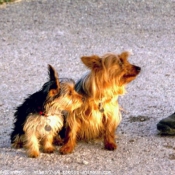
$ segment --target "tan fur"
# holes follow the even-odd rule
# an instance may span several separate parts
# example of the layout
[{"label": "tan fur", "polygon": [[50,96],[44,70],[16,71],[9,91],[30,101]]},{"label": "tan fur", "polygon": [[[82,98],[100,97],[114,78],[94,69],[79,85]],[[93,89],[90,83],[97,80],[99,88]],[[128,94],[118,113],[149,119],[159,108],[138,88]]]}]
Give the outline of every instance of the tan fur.
[{"label": "tan fur", "polygon": [[[27,120],[25,124],[23,129],[24,129],[26,139],[25,143],[25,148],[28,149],[28,153],[29,157],[37,157],[39,154],[39,147],[40,141],[43,141],[44,145],[43,144],[43,149],[47,149],[49,148],[54,150],[54,149],[53,145],[52,147],[53,137],[57,135],[57,133],[63,126],[63,118],[61,114],[61,110],[56,116],[56,114],[52,116],[51,115],[47,117],[38,115],[30,115]],[[51,131],[47,131],[45,128],[47,124],[48,125],[52,128]]]},{"label": "tan fur", "polygon": [[121,121],[121,116],[119,108],[118,100],[118,96],[125,93],[125,85],[134,79],[139,74],[140,68],[136,66],[130,64],[127,60],[129,56],[129,52],[124,52],[119,55],[108,53],[101,57],[95,55],[88,57],[82,57],[82,62],[92,71],[84,77],[82,85],[85,92],[84,97],[85,101],[81,107],[77,109],[68,116],[67,121],[67,131],[64,145],[60,149],[60,154],[67,154],[72,152],[76,144],[76,139],[85,140],[89,140],[99,138],[103,138],[105,148],[109,150],[114,150],[117,146],[115,142],[115,131],[117,127]]}]

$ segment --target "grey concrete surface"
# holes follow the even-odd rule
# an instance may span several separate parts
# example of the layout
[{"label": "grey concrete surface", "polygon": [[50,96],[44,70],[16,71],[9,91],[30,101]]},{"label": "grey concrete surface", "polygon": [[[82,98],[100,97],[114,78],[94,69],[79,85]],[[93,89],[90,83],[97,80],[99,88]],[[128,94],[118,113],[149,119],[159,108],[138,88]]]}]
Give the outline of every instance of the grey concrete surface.
[{"label": "grey concrete surface", "polygon": [[[156,130],[156,125],[159,120],[169,115],[175,111],[175,7],[175,0],[169,0],[73,0],[22,0],[21,2],[0,6],[0,174],[24,174],[28,175],[43,174],[93,174],[132,175],[174,175],[175,171],[175,137],[161,137]],[[110,51],[119,53],[124,50],[133,50],[134,55],[130,57],[130,62],[142,67],[142,71],[135,81],[134,81],[127,86],[127,94],[120,98],[119,102],[123,109],[122,113],[123,119],[117,131],[116,131],[118,147],[116,151],[112,152],[104,150],[102,144],[97,142],[93,143],[79,143],[73,153],[69,155],[60,155],[57,151],[50,155],[42,153],[40,157],[36,159],[32,159],[27,157],[23,149],[16,150],[11,148],[9,135],[11,131],[13,120],[13,115],[15,107],[20,104],[27,95],[38,90],[47,79],[47,64],[53,65],[58,72],[60,77],[71,77],[76,80],[82,76],[87,70],[80,61],[81,55],[102,54]]]}]

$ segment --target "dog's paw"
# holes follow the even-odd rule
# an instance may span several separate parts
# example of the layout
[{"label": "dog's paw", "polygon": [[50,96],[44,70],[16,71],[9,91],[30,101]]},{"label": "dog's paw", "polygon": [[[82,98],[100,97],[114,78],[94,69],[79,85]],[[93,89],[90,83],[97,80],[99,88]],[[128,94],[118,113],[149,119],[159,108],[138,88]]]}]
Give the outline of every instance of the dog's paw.
[{"label": "dog's paw", "polygon": [[61,147],[59,151],[61,155],[62,154],[64,155],[67,154],[72,153],[72,152],[74,148],[75,147],[73,147],[69,145],[65,145]]},{"label": "dog's paw", "polygon": [[116,149],[117,147],[116,143],[105,143],[105,149],[112,151]]},{"label": "dog's paw", "polygon": [[46,147],[48,148],[44,148],[43,151],[45,153],[49,153],[50,154],[54,152],[55,150],[55,148],[53,147]]},{"label": "dog's paw", "polygon": [[37,151],[29,151],[28,153],[28,157],[33,158],[37,158],[39,156],[39,152]]}]

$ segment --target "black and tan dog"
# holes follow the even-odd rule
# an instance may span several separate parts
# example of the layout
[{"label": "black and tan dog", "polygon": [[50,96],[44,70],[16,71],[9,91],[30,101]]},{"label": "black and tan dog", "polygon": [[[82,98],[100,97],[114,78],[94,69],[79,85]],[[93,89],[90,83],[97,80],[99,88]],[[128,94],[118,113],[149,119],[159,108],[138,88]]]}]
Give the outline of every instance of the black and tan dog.
[{"label": "black and tan dog", "polygon": [[52,153],[54,150],[53,142],[54,138],[63,127],[64,122],[64,118],[62,114],[63,110],[70,112],[81,106],[82,102],[82,96],[74,90],[74,81],[71,79],[65,79],[59,80],[58,75],[54,69],[51,65],[48,66],[49,72],[49,81],[45,83],[41,89],[25,99],[24,103],[17,107],[16,111],[14,115],[15,119],[13,131],[11,134],[11,141],[12,147],[17,148],[24,147],[27,149],[27,153],[29,157],[38,157],[39,155],[40,146],[42,146],[43,152],[48,153]]}]

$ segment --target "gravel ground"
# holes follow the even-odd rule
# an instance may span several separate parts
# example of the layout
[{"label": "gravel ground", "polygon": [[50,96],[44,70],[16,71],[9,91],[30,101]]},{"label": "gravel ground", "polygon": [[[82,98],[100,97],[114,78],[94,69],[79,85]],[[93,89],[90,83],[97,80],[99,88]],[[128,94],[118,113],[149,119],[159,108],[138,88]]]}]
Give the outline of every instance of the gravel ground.
[{"label": "gravel ground", "polygon": [[[175,49],[175,0],[91,0],[87,1],[79,0],[22,0],[21,2],[0,6],[0,80],[1,84],[0,89],[0,174],[22,174],[26,175],[45,174],[88,174],[137,175],[174,175],[175,169],[175,146],[174,137],[161,137],[156,130],[156,125],[159,120],[169,115],[175,111],[175,95],[174,91],[175,79],[175,75],[174,71],[175,63],[174,53]],[[80,61],[80,56],[85,55],[97,54],[101,55],[109,51],[118,53],[128,49],[133,51],[134,55],[130,59],[131,62],[142,67],[142,71],[135,81],[126,86],[128,92],[125,96],[121,97],[119,101],[124,110],[122,113],[123,119],[116,133],[118,137],[117,141],[118,145],[118,149],[113,152],[104,150],[102,143],[79,143],[73,153],[69,155],[59,155],[58,151],[50,155],[42,153],[40,157],[36,159],[32,159],[27,157],[23,149],[16,150],[11,148],[9,135],[12,127],[14,108],[21,103],[26,95],[37,91],[47,79],[47,64],[53,65],[59,73],[59,77],[71,77],[76,80],[82,76],[87,70]]]}]

